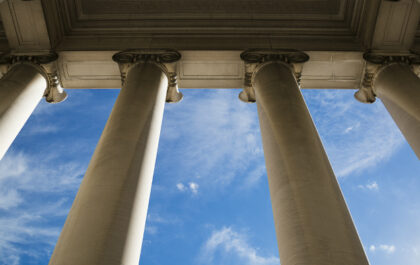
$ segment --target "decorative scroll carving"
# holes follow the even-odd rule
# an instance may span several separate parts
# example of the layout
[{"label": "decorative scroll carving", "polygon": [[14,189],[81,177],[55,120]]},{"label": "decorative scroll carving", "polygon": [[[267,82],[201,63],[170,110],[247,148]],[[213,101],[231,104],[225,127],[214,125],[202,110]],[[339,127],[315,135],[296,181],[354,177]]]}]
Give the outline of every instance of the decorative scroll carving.
[{"label": "decorative scroll carving", "polygon": [[171,103],[178,102],[182,100],[183,96],[181,92],[179,92],[177,79],[176,66],[176,62],[181,58],[181,54],[175,50],[167,49],[140,49],[136,50],[129,50],[123,51],[118,53],[113,56],[113,60],[118,63],[120,68],[122,85],[124,86],[128,71],[133,66],[139,63],[153,63],[159,66],[162,70],[167,75],[168,81],[168,89],[167,93],[166,102]]},{"label": "decorative scroll carving", "polygon": [[412,70],[418,75],[417,72],[419,71],[420,59],[420,55],[414,54],[382,54],[370,52],[366,52],[363,57],[366,61],[366,65],[365,70],[360,89],[354,95],[357,100],[363,103],[374,103],[376,100],[376,95],[374,89],[374,83],[377,76],[379,72],[387,66],[391,64],[397,63],[410,65]]},{"label": "decorative scroll carving", "polygon": [[58,59],[58,54],[54,52],[51,52],[46,54],[27,55],[15,54],[7,54],[0,57],[0,63],[3,67],[3,73],[5,73],[10,69],[15,66],[19,64],[29,64],[33,66],[39,70],[42,75],[46,78],[48,85],[44,93],[45,98],[48,103],[59,103],[63,101],[67,98],[67,94],[61,86],[56,64],[56,60]]},{"label": "decorative scroll carving", "polygon": [[256,101],[254,88],[253,87],[253,80],[255,75],[261,67],[263,65],[267,63],[276,62],[281,62],[286,64],[290,67],[294,74],[298,85],[300,85],[301,76],[303,65],[305,62],[309,60],[309,56],[305,53],[300,51],[287,49],[252,49],[245,51],[241,54],[241,58],[245,63],[245,69],[246,67],[245,75],[244,90],[240,93],[239,97],[242,102],[252,103]]}]

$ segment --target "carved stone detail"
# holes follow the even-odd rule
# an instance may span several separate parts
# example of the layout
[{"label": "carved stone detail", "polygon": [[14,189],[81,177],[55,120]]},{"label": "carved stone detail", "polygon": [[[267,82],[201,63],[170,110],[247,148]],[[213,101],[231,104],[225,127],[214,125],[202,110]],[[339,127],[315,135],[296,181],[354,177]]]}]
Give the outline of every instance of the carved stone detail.
[{"label": "carved stone detail", "polygon": [[288,65],[291,69],[294,74],[297,83],[300,85],[301,76],[303,65],[305,62],[309,60],[309,56],[305,53],[300,51],[295,50],[283,49],[252,49],[245,51],[241,54],[241,58],[245,63],[245,76],[244,87],[243,91],[239,95],[239,99],[244,102],[250,103],[254,103],[256,101],[254,88],[253,87],[253,80],[255,75],[262,66],[268,63],[277,62],[281,62]]},{"label": "carved stone detail", "polygon": [[420,73],[419,64],[420,66],[420,55],[414,54],[383,54],[370,52],[366,52],[363,56],[366,62],[364,74],[360,88],[354,95],[357,100],[363,103],[374,103],[376,100],[376,95],[374,89],[374,83],[378,73],[388,65],[397,63],[410,65],[413,72],[419,75]]},{"label": "carved stone detail", "polygon": [[8,70],[15,66],[19,64],[29,64],[33,66],[39,70],[42,75],[46,78],[48,85],[44,93],[44,97],[48,103],[58,103],[63,101],[67,98],[67,94],[61,86],[57,68],[56,62],[58,58],[58,54],[54,52],[52,52],[45,54],[30,55],[12,54],[8,54],[1,56],[0,60],[0,64],[4,75]]},{"label": "carved stone detail", "polygon": [[124,86],[128,71],[133,66],[139,63],[151,63],[155,64],[161,68],[166,75],[168,79],[168,89],[167,93],[166,102],[171,103],[178,102],[182,100],[183,96],[181,92],[179,92],[177,79],[176,66],[176,62],[181,58],[181,54],[175,50],[167,49],[140,49],[136,50],[129,50],[123,51],[118,53],[113,56],[113,60],[119,64],[121,75],[122,86]]}]

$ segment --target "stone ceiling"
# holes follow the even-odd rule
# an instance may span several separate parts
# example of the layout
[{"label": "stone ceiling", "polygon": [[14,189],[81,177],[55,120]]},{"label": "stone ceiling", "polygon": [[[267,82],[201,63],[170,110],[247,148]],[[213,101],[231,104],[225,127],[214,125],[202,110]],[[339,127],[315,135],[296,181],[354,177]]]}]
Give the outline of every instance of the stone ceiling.
[{"label": "stone ceiling", "polygon": [[64,50],[77,50],[79,45],[96,49],[101,46],[105,49],[115,48],[152,47],[168,46],[167,42],[171,40],[171,47],[194,49],[210,49],[217,43],[223,49],[241,49],[249,47],[293,47],[301,49],[322,50],[363,50],[363,34],[367,31],[365,14],[377,12],[377,6],[380,0],[213,0],[42,0],[50,33],[56,36],[58,48]]},{"label": "stone ceiling", "polygon": [[8,44],[6,35],[4,29],[3,24],[1,20],[1,16],[0,18],[0,51],[3,51],[8,50]]},{"label": "stone ceiling", "polygon": [[238,16],[248,19],[250,15],[259,15],[263,14],[280,15],[296,15],[300,14],[331,15],[337,15],[345,2],[337,0],[286,0],[280,1],[266,0],[262,1],[250,0],[215,0],[211,1],[205,0],[136,0],[138,1],[128,0],[113,1],[105,0],[76,0],[75,4],[79,6],[80,10],[87,15],[94,15],[115,14],[120,17],[126,15],[137,15],[138,17],[146,15],[168,17],[179,14],[185,14],[203,17],[208,17],[212,15],[224,15],[225,17]]},{"label": "stone ceiling", "polygon": [[420,52],[420,24],[419,24],[417,29],[415,43],[415,49]]},{"label": "stone ceiling", "polygon": [[[14,10],[19,17],[43,18],[47,27],[50,47],[58,51],[99,50],[120,50],[134,48],[165,48],[170,47],[181,50],[243,50],[249,48],[293,48],[302,50],[325,51],[364,51],[368,49],[399,49],[411,41],[397,32],[415,31],[407,26],[416,18],[413,0],[401,0],[397,2],[381,0],[35,0],[28,2],[17,0],[7,0],[12,11],[14,5],[19,8]],[[0,50],[7,50],[8,45],[0,21]],[[23,3],[31,3],[32,7],[40,6],[40,11],[36,15],[22,9]],[[420,24],[416,34],[415,49],[420,50]],[[8,25],[17,20],[4,11],[3,16],[8,16]],[[38,32],[33,33],[34,43],[46,38],[42,34],[38,36],[41,40],[36,41]],[[392,28],[393,37],[383,33]]]}]

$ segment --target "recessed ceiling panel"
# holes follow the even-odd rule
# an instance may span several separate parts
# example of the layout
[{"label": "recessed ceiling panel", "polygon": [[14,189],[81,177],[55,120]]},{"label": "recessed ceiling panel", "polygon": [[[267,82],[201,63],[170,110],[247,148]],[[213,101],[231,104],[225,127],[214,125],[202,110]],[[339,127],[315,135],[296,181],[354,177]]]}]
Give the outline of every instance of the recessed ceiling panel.
[{"label": "recessed ceiling panel", "polygon": [[361,46],[358,37],[365,12],[369,11],[365,1],[381,1],[379,0],[42,0],[45,7],[56,6],[46,12],[53,19],[49,19],[50,28],[56,28],[57,18],[61,21],[60,32],[65,40],[60,42],[60,49],[68,50],[85,48],[94,49],[111,49],[168,46],[168,42],[176,49],[243,49],[249,47],[267,48],[272,47],[320,50],[330,49],[339,50],[359,50]]},{"label": "recessed ceiling panel", "polygon": [[[209,0],[113,0],[78,0],[78,4],[83,13],[87,15],[103,15],[108,14],[117,15],[134,15],[135,18],[138,15],[148,15],[171,16],[185,14],[189,14],[195,16],[202,16],[207,17],[213,15],[231,15],[236,16],[240,15],[246,18],[252,18],[249,16],[266,14],[277,15],[291,15],[312,14],[335,15],[339,13],[341,4],[347,1],[333,0]],[[127,20],[134,17],[126,16]]]}]

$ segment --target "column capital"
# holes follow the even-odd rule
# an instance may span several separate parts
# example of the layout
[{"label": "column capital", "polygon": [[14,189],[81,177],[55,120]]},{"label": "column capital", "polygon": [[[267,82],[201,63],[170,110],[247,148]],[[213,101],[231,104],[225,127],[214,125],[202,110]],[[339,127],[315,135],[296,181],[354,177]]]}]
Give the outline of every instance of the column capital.
[{"label": "column capital", "polygon": [[24,54],[19,53],[15,53],[3,54],[0,58],[0,63],[2,75],[3,76],[12,68],[17,66],[21,64],[28,64],[34,67],[44,76],[47,81],[48,86],[45,90],[44,95],[45,98],[48,103],[59,103],[63,101],[67,98],[67,94],[62,88],[60,83],[60,79],[58,74],[56,62],[59,57],[57,53],[53,52],[48,52],[46,53]]},{"label": "column capital", "polygon": [[245,62],[245,75],[244,88],[239,97],[240,100],[247,103],[253,103],[256,101],[254,87],[253,89],[254,78],[258,71],[266,65],[272,63],[280,63],[284,64],[289,67],[291,71],[294,75],[299,86],[300,81],[303,63],[309,60],[309,56],[305,53],[297,50],[287,49],[250,49],[245,51],[240,55],[241,59]]},{"label": "column capital", "polygon": [[368,51],[364,53],[363,57],[366,62],[363,79],[360,87],[358,91],[354,95],[357,100],[363,103],[374,103],[376,100],[375,85],[375,81],[379,73],[388,66],[395,64],[402,64],[410,66],[411,70],[418,76],[420,75],[420,55],[415,53],[402,53],[398,54],[392,53],[393,54]]},{"label": "column capital", "polygon": [[127,75],[129,70],[134,66],[138,64],[145,63],[151,63],[157,65],[166,75],[168,79],[168,87],[166,99],[166,103],[173,103],[178,102],[182,100],[183,96],[181,92],[179,92],[177,78],[176,66],[178,65],[175,63],[181,59],[181,55],[178,51],[170,49],[132,49],[123,51],[117,53],[112,57],[113,61],[118,63],[120,68],[122,85],[124,86]]}]

